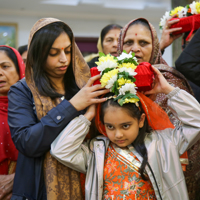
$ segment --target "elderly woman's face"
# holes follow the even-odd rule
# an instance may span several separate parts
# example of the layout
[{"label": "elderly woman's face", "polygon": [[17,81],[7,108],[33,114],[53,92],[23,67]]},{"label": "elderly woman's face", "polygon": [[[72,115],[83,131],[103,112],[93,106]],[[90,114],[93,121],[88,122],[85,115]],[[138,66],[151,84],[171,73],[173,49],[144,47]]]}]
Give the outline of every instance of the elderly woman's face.
[{"label": "elderly woman's face", "polygon": [[0,96],[7,96],[7,94],[11,86],[16,83],[19,79],[19,76],[17,72],[14,64],[10,58],[8,57],[4,51],[0,51]]},{"label": "elderly woman's face", "polygon": [[151,57],[152,49],[152,40],[151,33],[149,29],[143,25],[139,24],[137,24],[129,27],[126,33],[124,40],[123,46],[123,50],[126,50],[128,54],[130,51],[134,52],[136,57],[137,57],[139,63],[144,62],[149,62]]},{"label": "elderly woman's face", "polygon": [[120,32],[120,29],[113,29],[109,31],[105,36],[103,42],[103,53],[105,54],[109,54],[109,53],[114,56],[118,56],[117,51],[118,40]]}]

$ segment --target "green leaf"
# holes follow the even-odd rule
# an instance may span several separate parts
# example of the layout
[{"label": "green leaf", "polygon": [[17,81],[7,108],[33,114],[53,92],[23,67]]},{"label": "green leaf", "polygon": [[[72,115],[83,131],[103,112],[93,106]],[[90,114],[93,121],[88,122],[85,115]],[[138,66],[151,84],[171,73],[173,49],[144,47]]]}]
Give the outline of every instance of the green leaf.
[{"label": "green leaf", "polygon": [[126,50],[123,50],[124,53],[128,54]]},{"label": "green leaf", "polygon": [[112,68],[106,68],[106,69],[102,71],[102,73],[101,78],[104,74],[105,73],[106,73],[114,69]]},{"label": "green leaf", "polygon": [[105,56],[105,54],[103,52],[99,52],[99,57]]},{"label": "green leaf", "polygon": [[111,92],[112,92],[116,95],[120,94],[119,93],[118,88],[119,84],[118,86],[118,81],[115,81],[112,88],[111,87]]},{"label": "green leaf", "polygon": [[131,55],[134,57],[135,55],[135,53],[133,51]]}]

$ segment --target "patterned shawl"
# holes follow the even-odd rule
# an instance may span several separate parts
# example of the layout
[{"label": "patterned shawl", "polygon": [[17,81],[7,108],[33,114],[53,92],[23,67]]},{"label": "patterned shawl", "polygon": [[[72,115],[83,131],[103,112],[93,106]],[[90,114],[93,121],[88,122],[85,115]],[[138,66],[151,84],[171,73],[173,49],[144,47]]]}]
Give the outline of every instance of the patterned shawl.
[{"label": "patterned shawl", "polygon": [[[139,19],[143,19],[144,20],[149,24],[152,37],[152,43],[153,45],[151,57],[149,62],[161,72],[166,79],[172,86],[181,88],[181,89],[185,90],[191,94],[193,95],[193,92],[188,82],[184,76],[179,72],[173,68],[169,66],[163,58],[159,47],[159,42],[155,28],[145,19],[143,18],[139,18],[131,21],[126,25],[124,27],[121,31],[119,39],[118,48],[118,53],[120,54],[123,50],[123,44],[126,33],[131,23]],[[184,172],[185,177],[190,200],[195,200],[200,199],[200,162],[198,162],[200,159],[200,142],[199,140],[196,144],[187,151],[188,155],[189,163],[186,168]],[[167,100],[168,100],[165,94],[161,93],[160,93],[156,95],[156,97],[155,102],[159,104],[165,111],[168,115],[173,124],[175,125],[180,122],[178,120],[173,114],[167,106]]]},{"label": "patterned shawl", "polygon": [[[47,200],[78,200],[82,199],[82,195],[80,182],[80,175],[78,172],[66,167],[50,155],[50,152],[47,152],[45,156],[44,163],[44,172],[45,182],[47,193]],[[31,66],[27,65],[26,70],[26,81],[28,86],[32,92],[37,112],[37,116],[39,120],[47,114],[47,112],[60,103],[60,97],[54,101],[49,97],[42,96],[38,91],[35,85],[32,68]],[[72,61],[71,59],[74,74],[76,83],[79,88],[82,88],[90,77],[90,71],[75,42],[74,38],[73,36],[72,43]],[[34,35],[38,30],[44,27],[49,24],[61,21],[53,18],[43,18],[36,22],[32,29],[30,33],[28,46],[30,46]]]}]

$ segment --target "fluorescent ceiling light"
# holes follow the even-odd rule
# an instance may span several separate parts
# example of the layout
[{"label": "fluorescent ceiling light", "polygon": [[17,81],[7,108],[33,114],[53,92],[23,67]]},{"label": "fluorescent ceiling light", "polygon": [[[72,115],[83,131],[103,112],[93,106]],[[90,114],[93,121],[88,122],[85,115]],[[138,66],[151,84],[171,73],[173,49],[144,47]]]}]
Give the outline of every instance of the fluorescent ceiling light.
[{"label": "fluorescent ceiling light", "polygon": [[80,0],[44,0],[46,1],[41,1],[41,4],[49,4],[58,5],[62,5],[77,6],[79,4]]},{"label": "fluorescent ceiling light", "polygon": [[139,1],[127,0],[120,1],[122,0],[114,0],[116,1],[110,0],[105,0],[104,3],[104,7],[109,8],[115,8],[124,9],[139,10],[143,10],[145,8],[145,4],[147,4],[143,1]]},{"label": "fluorescent ceiling light", "polygon": [[81,3],[84,4],[103,4],[103,1],[101,0],[81,0]]}]

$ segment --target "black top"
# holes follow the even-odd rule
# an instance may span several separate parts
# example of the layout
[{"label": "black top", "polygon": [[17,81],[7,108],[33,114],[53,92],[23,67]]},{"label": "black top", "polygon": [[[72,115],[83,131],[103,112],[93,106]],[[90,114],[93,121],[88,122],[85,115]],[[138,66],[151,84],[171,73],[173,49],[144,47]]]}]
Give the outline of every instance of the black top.
[{"label": "black top", "polygon": [[200,28],[195,34],[191,41],[190,41],[188,45],[183,51],[175,63],[176,69],[184,75],[189,81],[188,81],[194,93],[196,99],[200,102]]},{"label": "black top", "polygon": [[43,169],[43,161],[45,153],[50,150],[50,145],[59,134],[66,125],[73,119],[80,114],[68,101],[64,99],[61,103],[52,109],[39,121],[37,117],[36,111],[32,94],[26,83],[25,79],[22,79],[10,88],[8,95],[9,102],[8,113],[8,123],[10,127],[11,135],[14,143],[19,152],[17,163],[16,172],[14,181],[13,194],[11,200],[21,200],[25,199],[32,200],[46,200],[46,194],[44,182]]},{"label": "black top", "polygon": [[99,57],[98,55],[96,58],[95,56],[92,60],[87,63],[90,68],[95,67],[98,65],[94,62],[97,62]]},{"label": "black top", "polygon": [[195,34],[191,41],[190,41],[188,45],[183,51],[175,63],[176,69],[182,73],[186,78],[194,83],[198,86],[200,87],[200,28]]}]

